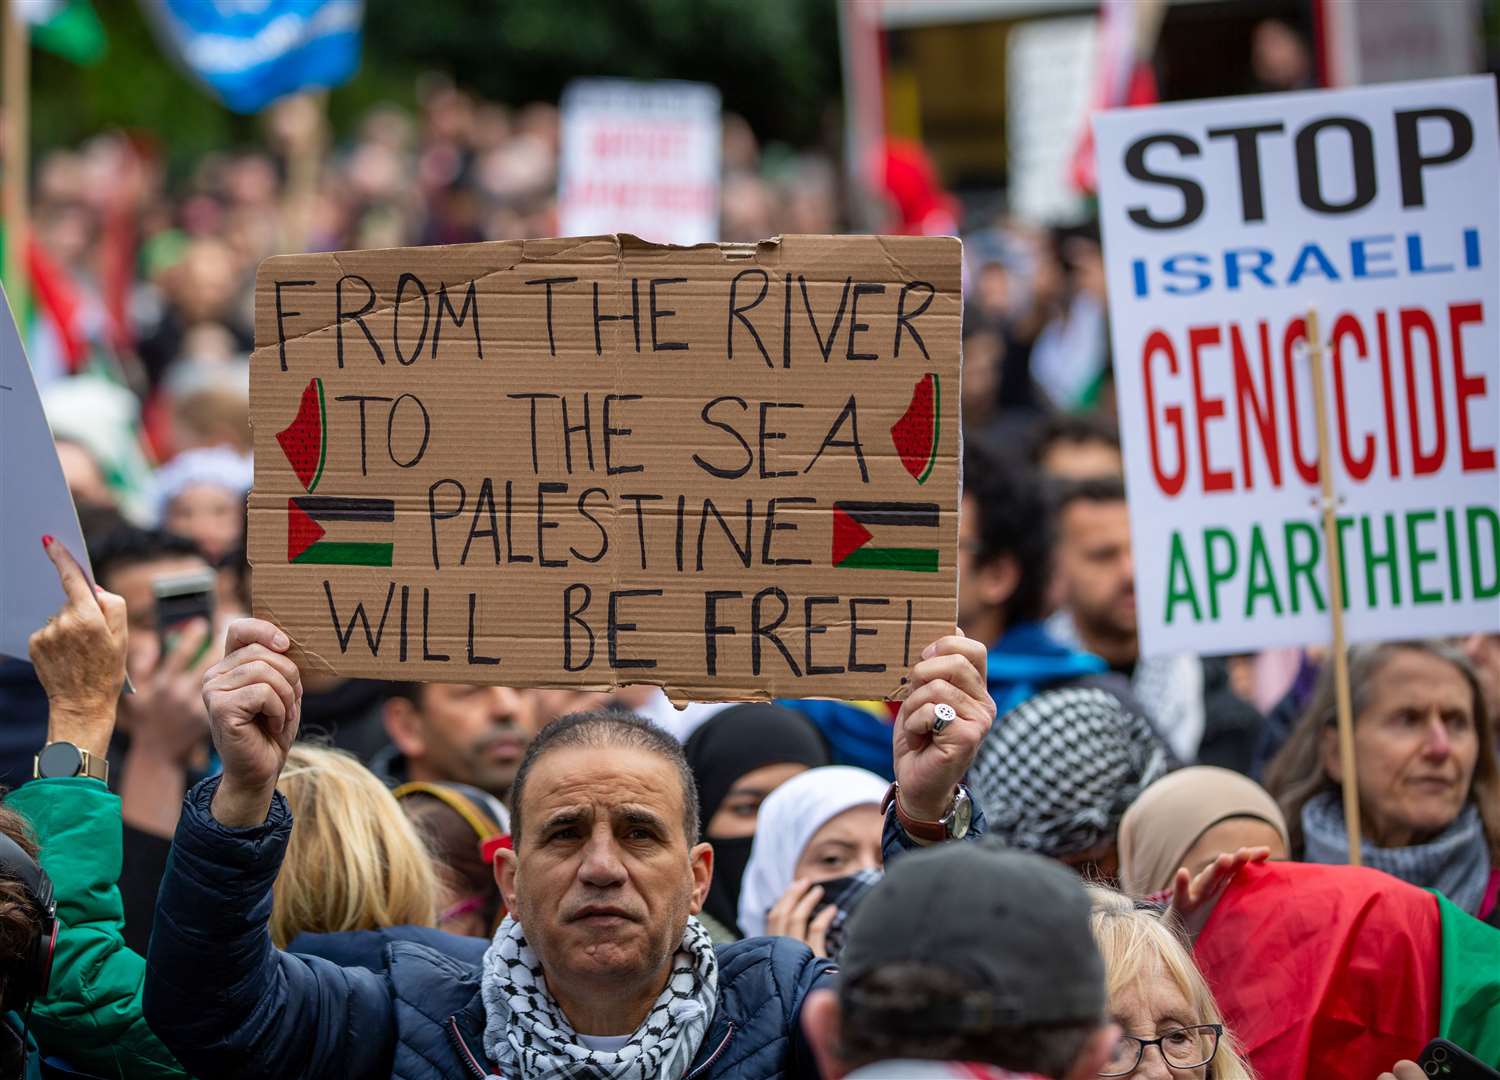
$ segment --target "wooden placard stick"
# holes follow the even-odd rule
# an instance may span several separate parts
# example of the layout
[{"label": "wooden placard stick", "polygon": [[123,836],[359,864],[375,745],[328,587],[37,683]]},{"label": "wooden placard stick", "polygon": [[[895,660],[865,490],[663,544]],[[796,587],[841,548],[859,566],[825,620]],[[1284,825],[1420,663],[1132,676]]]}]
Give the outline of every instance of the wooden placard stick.
[{"label": "wooden placard stick", "polygon": [[1332,657],[1336,699],[1336,710],[1349,865],[1361,866],[1361,833],[1353,719],[1344,623],[1344,603],[1341,560],[1337,534],[1336,507],[1332,470],[1332,451],[1329,434],[1328,407],[1321,339],[1316,309],[1309,309],[1306,318],[1306,336],[1314,390],[1321,497],[1321,517],[1328,572],[1329,597],[1332,620]]},{"label": "wooden placard stick", "polygon": [[3,5],[3,99],[5,131],[4,192],[3,210],[5,231],[4,279],[13,315],[18,325],[24,327],[29,285],[27,250],[29,239],[28,200],[29,138],[30,28],[21,7],[21,0],[0,0]]}]

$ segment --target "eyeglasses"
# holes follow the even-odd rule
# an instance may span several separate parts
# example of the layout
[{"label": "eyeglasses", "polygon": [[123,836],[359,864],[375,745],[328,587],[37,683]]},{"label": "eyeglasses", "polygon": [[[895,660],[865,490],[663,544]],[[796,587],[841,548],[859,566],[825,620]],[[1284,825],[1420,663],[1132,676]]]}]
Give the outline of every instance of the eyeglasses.
[{"label": "eyeglasses", "polygon": [[1097,1074],[1101,1077],[1118,1077],[1129,1076],[1138,1068],[1148,1047],[1157,1046],[1168,1068],[1175,1070],[1187,1070],[1202,1067],[1214,1059],[1224,1027],[1218,1024],[1206,1024],[1167,1031],[1155,1039],[1147,1040],[1128,1035],[1120,1036],[1105,1067]]}]

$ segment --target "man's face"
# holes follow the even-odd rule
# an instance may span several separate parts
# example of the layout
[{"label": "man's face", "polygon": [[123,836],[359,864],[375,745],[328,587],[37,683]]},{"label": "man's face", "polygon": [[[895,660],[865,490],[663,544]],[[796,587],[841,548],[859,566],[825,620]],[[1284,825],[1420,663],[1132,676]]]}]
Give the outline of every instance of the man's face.
[{"label": "man's face", "polygon": [[999,609],[1015,590],[1017,581],[1015,560],[1004,556],[984,561],[979,558],[981,547],[981,510],[978,498],[966,492],[962,498],[959,525],[958,580],[958,624],[976,635],[990,622],[997,621]]},{"label": "man's face", "polygon": [[430,682],[419,689],[420,710],[413,711],[405,700],[393,701],[389,707],[403,712],[391,735],[407,759],[412,780],[445,780],[471,784],[502,798],[507,795],[526,750],[537,729],[535,704],[530,694],[507,687],[490,687]]},{"label": "man's face", "polygon": [[514,852],[503,852],[495,870],[502,893],[540,959],[554,993],[564,1000],[587,988],[635,989],[639,983],[665,977],[690,915],[700,911],[711,875],[711,850],[707,844],[692,845],[684,830],[681,780],[670,762],[644,750],[615,747],[563,747],[544,754],[533,764],[523,791],[522,830]]},{"label": "man's face", "polygon": [[156,578],[177,576],[209,570],[208,563],[196,556],[169,556],[164,558],[127,565],[111,571],[98,583],[105,589],[122,597],[126,601],[128,629],[127,672],[134,684],[143,685],[148,676],[155,670],[161,654],[161,643],[157,622],[156,604],[153,582]]},{"label": "man's face", "polygon": [[1123,501],[1100,502],[1078,499],[1069,504],[1061,515],[1058,557],[1058,570],[1064,601],[1082,632],[1112,639],[1134,637],[1137,625],[1131,546],[1127,508]]}]

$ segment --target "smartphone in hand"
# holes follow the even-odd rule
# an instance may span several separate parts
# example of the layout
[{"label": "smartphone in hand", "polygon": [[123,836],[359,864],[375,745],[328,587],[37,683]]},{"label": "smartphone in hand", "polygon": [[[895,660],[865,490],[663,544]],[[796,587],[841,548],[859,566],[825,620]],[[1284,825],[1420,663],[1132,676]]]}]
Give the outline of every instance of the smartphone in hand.
[{"label": "smartphone in hand", "polygon": [[[183,625],[194,619],[203,619],[212,627],[217,587],[216,574],[206,569],[183,574],[157,577],[152,582],[156,608],[157,625],[164,654],[174,647]],[[203,639],[202,645],[191,661],[194,665],[207,653],[212,641],[212,632]]]},{"label": "smartphone in hand", "polygon": [[1423,1050],[1417,1062],[1427,1076],[1449,1080],[1500,1080],[1500,1072],[1482,1062],[1452,1042],[1438,1037],[1431,1041]]}]

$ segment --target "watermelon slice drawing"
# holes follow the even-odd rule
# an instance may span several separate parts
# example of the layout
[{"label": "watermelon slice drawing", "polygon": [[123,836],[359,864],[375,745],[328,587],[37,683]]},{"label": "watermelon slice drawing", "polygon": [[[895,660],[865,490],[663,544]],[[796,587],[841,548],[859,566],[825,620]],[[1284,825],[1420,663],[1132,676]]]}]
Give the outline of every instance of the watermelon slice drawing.
[{"label": "watermelon slice drawing", "polygon": [[940,435],[940,385],[937,373],[927,373],[917,383],[907,409],[891,429],[892,439],[904,467],[919,484],[925,484],[935,464]]},{"label": "watermelon slice drawing", "polygon": [[309,493],[315,490],[322,474],[326,460],[327,440],[326,408],[322,380],[316,377],[310,380],[302,395],[297,415],[288,427],[277,433],[276,438],[299,480]]}]

